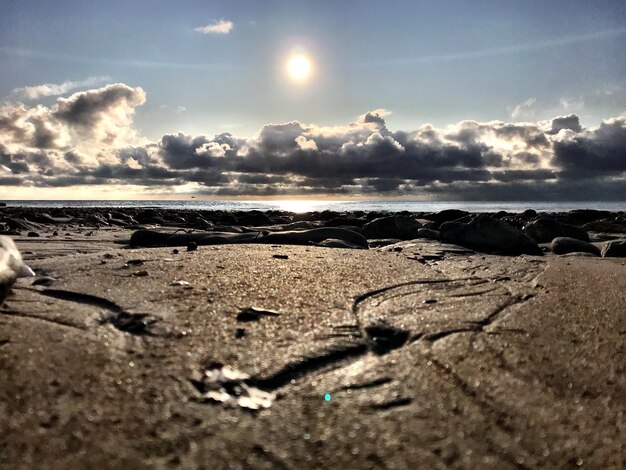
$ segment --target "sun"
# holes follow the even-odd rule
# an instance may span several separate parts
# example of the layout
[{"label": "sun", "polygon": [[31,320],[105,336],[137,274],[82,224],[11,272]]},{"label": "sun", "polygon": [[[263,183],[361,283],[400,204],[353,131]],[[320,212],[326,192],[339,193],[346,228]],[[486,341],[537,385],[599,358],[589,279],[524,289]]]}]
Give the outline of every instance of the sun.
[{"label": "sun", "polygon": [[312,69],[312,63],[309,58],[302,54],[294,54],[288,59],[287,64],[287,71],[290,77],[291,78],[296,81],[306,81],[310,77]]}]

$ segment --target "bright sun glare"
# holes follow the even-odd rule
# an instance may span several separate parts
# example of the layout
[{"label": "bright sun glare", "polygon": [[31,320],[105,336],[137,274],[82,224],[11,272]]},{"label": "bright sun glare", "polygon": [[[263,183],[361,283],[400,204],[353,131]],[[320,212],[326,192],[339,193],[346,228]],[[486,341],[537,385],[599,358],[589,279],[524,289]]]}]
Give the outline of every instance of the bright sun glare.
[{"label": "bright sun glare", "polygon": [[310,77],[312,66],[310,59],[304,55],[300,54],[295,54],[290,57],[287,64],[287,70],[289,75],[293,80],[300,81],[304,81]]}]

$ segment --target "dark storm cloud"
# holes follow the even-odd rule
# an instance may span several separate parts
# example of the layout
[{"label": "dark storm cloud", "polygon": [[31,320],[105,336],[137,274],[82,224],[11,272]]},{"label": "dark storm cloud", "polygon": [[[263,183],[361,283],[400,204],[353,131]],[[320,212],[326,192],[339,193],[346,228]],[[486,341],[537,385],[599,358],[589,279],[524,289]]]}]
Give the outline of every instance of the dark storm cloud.
[{"label": "dark storm cloud", "polygon": [[570,139],[556,142],[554,148],[554,162],[564,170],[587,172],[598,172],[618,175],[626,170],[626,117],[620,117],[604,121],[596,130],[592,132],[574,136]]},{"label": "dark storm cloud", "polygon": [[551,129],[547,133],[551,134],[555,134],[563,130],[570,130],[577,133],[581,132],[582,128],[580,124],[579,119],[577,115],[572,114],[567,116],[559,117],[553,119]]},{"label": "dark storm cloud", "polygon": [[23,185],[41,187],[70,187],[76,185],[128,185],[168,189],[185,185],[198,194],[236,195],[283,195],[346,194],[429,195],[442,198],[550,199],[560,197],[574,198],[579,190],[606,199],[603,188],[610,188],[622,195],[626,169],[626,118],[622,116],[604,121],[599,127],[584,129],[575,114],[535,124],[521,123],[464,121],[441,128],[426,125],[413,130],[389,130],[385,121],[388,111],[380,109],[366,113],[344,126],[324,127],[297,121],[267,124],[253,138],[240,138],[226,132],[215,136],[176,134],[164,135],[158,142],[138,145],[132,121],[134,109],[145,101],[143,89],[115,84],[61,98],[51,107],[4,104],[0,109],[0,177],[4,185]]}]

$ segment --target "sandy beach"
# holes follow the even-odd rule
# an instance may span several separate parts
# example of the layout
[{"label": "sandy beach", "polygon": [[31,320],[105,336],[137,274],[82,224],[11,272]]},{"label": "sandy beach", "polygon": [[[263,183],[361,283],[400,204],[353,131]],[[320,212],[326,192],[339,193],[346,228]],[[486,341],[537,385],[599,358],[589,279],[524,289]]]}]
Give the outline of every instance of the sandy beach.
[{"label": "sandy beach", "polygon": [[[0,468],[499,468],[624,468],[626,464],[626,265],[621,242],[626,232],[625,214],[584,211],[560,214],[439,214],[217,213],[83,209],[68,210],[0,208],[0,231],[12,238],[37,277],[18,279],[0,309]],[[155,237],[132,235],[139,232],[168,234],[157,243]]]}]

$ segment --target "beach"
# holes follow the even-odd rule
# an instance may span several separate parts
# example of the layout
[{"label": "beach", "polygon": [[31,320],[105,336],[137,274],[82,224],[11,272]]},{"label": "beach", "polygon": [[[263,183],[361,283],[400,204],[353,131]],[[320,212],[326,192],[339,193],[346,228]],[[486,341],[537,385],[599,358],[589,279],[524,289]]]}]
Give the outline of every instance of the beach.
[{"label": "beach", "polygon": [[0,232],[12,238],[36,276],[17,279],[0,310],[0,468],[613,468],[626,466],[626,255],[626,217],[624,213],[586,210],[539,214],[535,212],[477,214],[451,209],[434,213],[241,211],[173,210],[154,208],[38,208],[0,207]]}]

